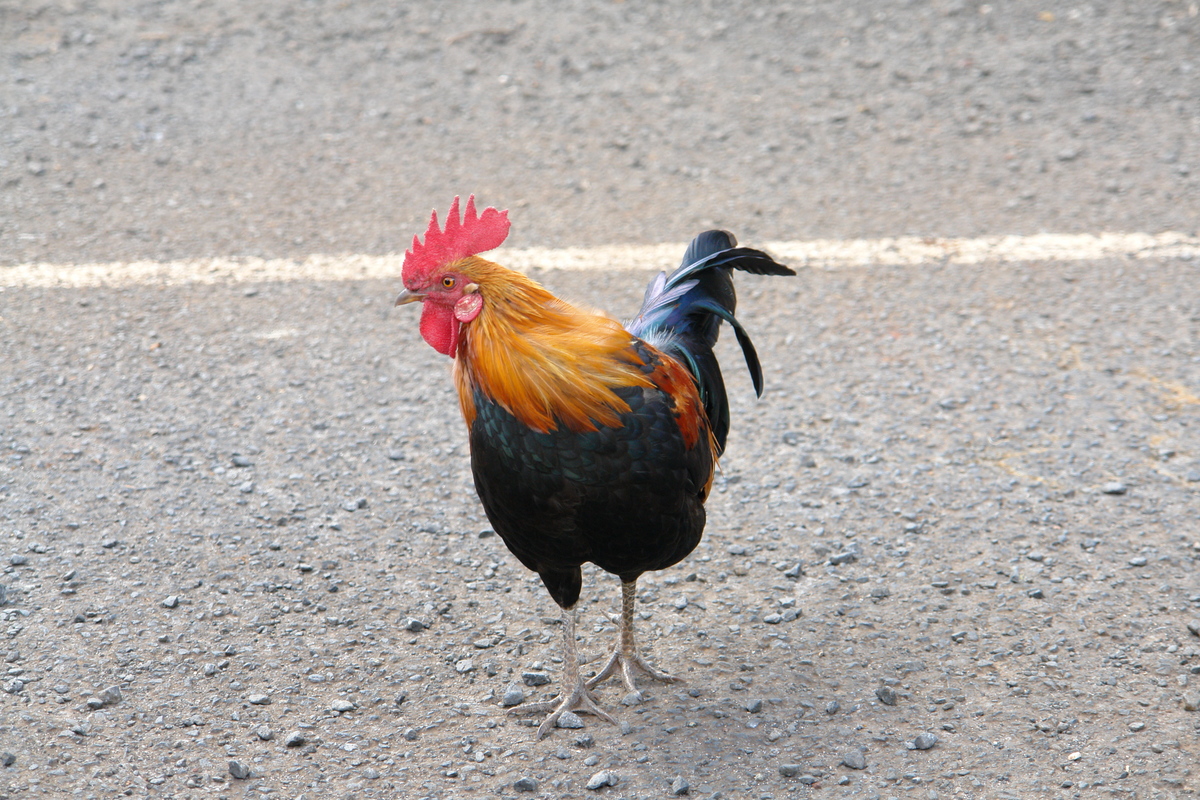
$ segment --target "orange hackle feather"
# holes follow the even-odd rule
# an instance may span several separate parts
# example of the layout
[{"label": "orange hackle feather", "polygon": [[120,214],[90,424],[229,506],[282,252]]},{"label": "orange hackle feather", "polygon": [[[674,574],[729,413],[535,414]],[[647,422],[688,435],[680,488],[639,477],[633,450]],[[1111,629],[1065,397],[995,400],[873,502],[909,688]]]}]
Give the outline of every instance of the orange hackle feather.
[{"label": "orange hackle feather", "polygon": [[454,263],[453,268],[477,285],[484,301],[479,316],[464,328],[455,365],[456,384],[464,417],[469,426],[475,418],[474,393],[476,388],[529,427],[540,432],[554,431],[559,423],[576,432],[596,430],[598,425],[616,426],[629,407],[611,389],[630,386],[652,386],[652,382],[633,346],[633,337],[614,319],[574,308],[522,274],[475,256]]}]

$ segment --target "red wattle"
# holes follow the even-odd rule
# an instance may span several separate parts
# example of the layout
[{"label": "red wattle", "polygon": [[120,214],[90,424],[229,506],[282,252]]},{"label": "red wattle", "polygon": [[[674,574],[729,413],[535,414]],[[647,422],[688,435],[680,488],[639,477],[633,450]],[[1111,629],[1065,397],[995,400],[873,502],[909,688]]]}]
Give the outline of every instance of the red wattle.
[{"label": "red wattle", "polygon": [[420,324],[420,331],[424,339],[437,351],[453,358],[456,354],[461,323],[455,318],[453,308],[426,300],[423,304],[423,308]]}]

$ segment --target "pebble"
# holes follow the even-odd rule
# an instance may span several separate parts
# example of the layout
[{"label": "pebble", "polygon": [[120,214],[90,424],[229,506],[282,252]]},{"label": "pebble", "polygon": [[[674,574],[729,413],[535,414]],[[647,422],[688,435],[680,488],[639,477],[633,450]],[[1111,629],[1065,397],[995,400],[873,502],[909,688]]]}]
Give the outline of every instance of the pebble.
[{"label": "pebble", "polygon": [[921,750],[927,750],[933,748],[939,741],[938,737],[934,734],[926,732],[918,735],[910,744],[910,749]]},{"label": "pebble", "polygon": [[6,751],[0,754],[0,766],[7,767],[11,766],[16,760],[16,756],[10,752]]},{"label": "pebble", "polygon": [[591,776],[585,787],[590,790],[597,790],[606,786],[616,786],[619,781],[618,775],[608,770],[603,770]]},{"label": "pebble", "polygon": [[206,676],[211,676],[216,674],[218,670],[217,664],[209,662],[204,664],[202,668],[202,673]]},{"label": "pebble", "polygon": [[405,740],[410,741],[416,741],[419,737],[419,731],[414,728],[408,728],[403,731],[402,735]]},{"label": "pebble", "polygon": [[243,468],[252,466],[253,462],[247,457],[236,453],[231,456],[231,463],[236,467]]},{"label": "pebble", "polygon": [[247,481],[240,484],[238,488],[240,492],[248,494],[254,492],[254,483],[251,481]]},{"label": "pebble", "polygon": [[419,632],[428,628],[429,626],[425,623],[415,618],[406,618],[401,624],[402,629],[412,632]]},{"label": "pebble", "polygon": [[565,711],[559,718],[557,722],[557,727],[565,729],[579,729],[585,726],[578,715],[571,711]]},{"label": "pebble", "polygon": [[680,796],[688,794],[690,790],[690,785],[684,776],[680,775],[675,777],[670,787],[671,795]]},{"label": "pebble", "polygon": [[251,773],[250,767],[242,762],[232,759],[229,763],[229,773],[236,779],[246,779],[250,777]]},{"label": "pebble", "polygon": [[840,709],[840,703],[835,700],[829,702],[825,709],[826,714],[831,716],[836,714]]},{"label": "pebble", "polygon": [[749,713],[756,714],[762,711],[763,701],[756,698],[746,703],[745,708]]},{"label": "pebble", "polygon": [[120,702],[122,698],[121,690],[119,686],[114,685],[107,688],[96,695],[88,698],[86,704],[90,709],[95,710],[114,705]]},{"label": "pebble", "polygon": [[165,598],[162,602],[162,606],[168,608],[176,608],[179,604],[179,599],[177,595],[172,595]]},{"label": "pebble", "polygon": [[262,694],[254,694],[247,697],[247,702],[253,705],[266,705],[271,703],[271,699],[268,695]]},{"label": "pebble", "polygon": [[1186,623],[1187,629],[1194,635],[1200,637],[1200,618],[1190,620]]},{"label": "pebble", "polygon": [[1127,489],[1126,485],[1119,481],[1113,481],[1104,484],[1101,488],[1101,491],[1106,494],[1113,495],[1122,495],[1126,493]]},{"label": "pebble", "polygon": [[513,782],[513,789],[518,792],[536,792],[538,788],[538,783],[533,777],[524,776]]},{"label": "pebble", "polygon": [[857,554],[852,551],[847,551],[831,556],[829,560],[830,565],[837,566],[848,563],[851,563],[857,560]]},{"label": "pebble", "polygon": [[1131,558],[1128,562],[1130,566],[1139,567],[1145,566],[1148,562],[1147,558],[1143,556],[1138,556]]},{"label": "pebble", "polygon": [[866,768],[867,764],[864,751],[860,749],[856,749],[850,751],[843,756],[841,763],[848,768],[856,770],[861,770]]},{"label": "pebble", "polygon": [[525,700],[525,694],[522,688],[514,682],[508,685],[501,698],[501,705],[505,707],[517,706]]},{"label": "pebble", "polygon": [[285,746],[291,748],[302,746],[307,742],[307,736],[301,731],[295,730],[288,733],[284,740]]},{"label": "pebble", "polygon": [[271,741],[274,737],[273,731],[268,727],[264,725],[255,729],[255,733],[261,741]]},{"label": "pebble", "polygon": [[14,566],[19,566],[27,564],[29,560],[27,556],[19,554],[15,554],[10,557],[10,564]]},{"label": "pebble", "polygon": [[522,680],[525,685],[532,687],[546,685],[550,683],[550,678],[548,674],[543,672],[533,672],[532,671],[522,673]]},{"label": "pebble", "polygon": [[465,674],[474,670],[475,666],[472,659],[463,659],[455,662],[455,669],[458,674]]},{"label": "pebble", "polygon": [[345,699],[340,699],[333,702],[330,707],[334,712],[341,713],[346,713],[354,711],[357,707],[353,702]]},{"label": "pebble", "polygon": [[876,690],[875,694],[880,701],[886,705],[893,706],[897,704],[897,696],[895,690],[888,686],[884,686]]},{"label": "pebble", "polygon": [[797,764],[783,764],[778,767],[779,774],[783,777],[795,777],[800,774],[802,767]]},{"label": "pebble", "polygon": [[1141,722],[1134,722],[1129,724],[1129,729],[1134,732],[1142,731],[1145,727],[1145,723]]},{"label": "pebble", "polygon": [[1182,700],[1184,710],[1191,712],[1200,711],[1200,691],[1192,691],[1184,693]]}]

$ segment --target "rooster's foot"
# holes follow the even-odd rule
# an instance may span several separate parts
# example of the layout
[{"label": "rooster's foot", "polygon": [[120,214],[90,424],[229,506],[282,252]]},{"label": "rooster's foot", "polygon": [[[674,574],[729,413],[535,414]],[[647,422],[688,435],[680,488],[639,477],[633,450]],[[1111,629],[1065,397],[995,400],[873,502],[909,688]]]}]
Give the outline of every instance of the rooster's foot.
[{"label": "rooster's foot", "polygon": [[596,676],[586,681],[586,688],[590,690],[619,671],[627,690],[640,698],[641,694],[636,685],[634,678],[635,671],[643,674],[656,681],[667,683],[683,683],[681,679],[653,668],[637,651],[625,652],[619,649],[611,653],[605,663]]}]

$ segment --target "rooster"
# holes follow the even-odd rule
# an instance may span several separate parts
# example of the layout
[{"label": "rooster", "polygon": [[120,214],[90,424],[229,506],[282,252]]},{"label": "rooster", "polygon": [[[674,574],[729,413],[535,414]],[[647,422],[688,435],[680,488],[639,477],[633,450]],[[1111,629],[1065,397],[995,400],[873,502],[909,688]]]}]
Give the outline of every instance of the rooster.
[{"label": "rooster", "polygon": [[[713,349],[722,321],[731,324],[743,351],[757,395],[762,393],[762,370],[752,342],[734,315],[733,268],[760,275],[795,275],[760,250],[738,247],[731,233],[713,230],[698,235],[686,250],[680,269],[652,280],[638,314],[628,325],[564,302],[525,275],[478,257],[503,243],[509,230],[508,212],[489,208],[478,214],[471,195],[461,218],[456,196],[443,229],[434,210],[423,242],[415,236],[402,265],[404,287],[395,304],[421,302],[420,335],[437,351],[454,359],[454,382],[469,435],[473,480],[488,519],[511,552],[539,577],[562,612],[565,646],[562,691],[555,701],[521,707],[548,713],[537,732],[542,739],[567,711],[584,712],[614,723],[589,690],[618,673],[629,692],[638,693],[635,672],[666,683],[678,680],[650,665],[638,651],[633,626],[637,579],[643,572],[671,567],[689,554],[700,542],[716,461],[723,451],[730,422],[727,394]],[[621,578],[622,602],[618,642],[596,675],[585,683],[580,674],[573,610],[582,590],[581,565],[588,561]]]}]

